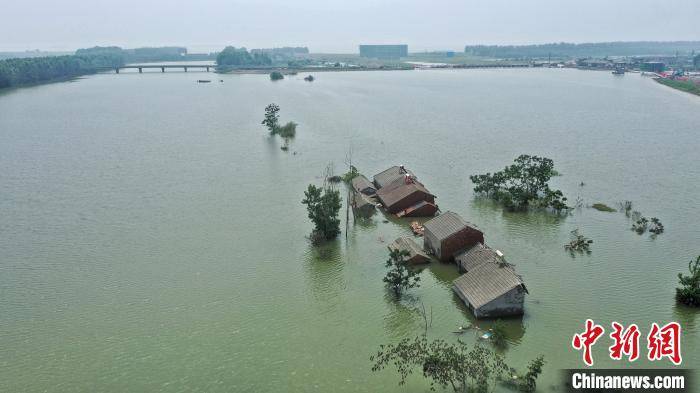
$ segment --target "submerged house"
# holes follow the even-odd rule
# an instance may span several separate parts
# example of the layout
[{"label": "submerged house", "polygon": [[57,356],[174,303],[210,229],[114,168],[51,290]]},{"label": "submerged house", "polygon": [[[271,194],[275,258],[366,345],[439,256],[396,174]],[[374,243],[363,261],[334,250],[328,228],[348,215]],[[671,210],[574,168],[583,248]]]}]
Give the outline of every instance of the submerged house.
[{"label": "submerged house", "polygon": [[456,213],[448,211],[424,223],[424,249],[431,252],[441,261],[446,262],[452,261],[455,255],[459,252],[484,241],[483,233],[472,224],[466,222]]},{"label": "submerged house", "polygon": [[378,189],[386,186],[394,182],[399,179],[404,179],[408,175],[415,180],[416,176],[409,170],[405,169],[403,165],[399,166],[393,166],[373,176],[373,180]]},{"label": "submerged house", "polygon": [[434,215],[438,208],[434,203],[436,197],[419,182],[409,177],[404,178],[400,178],[389,184],[381,188],[377,192],[377,197],[389,213],[396,214],[414,207],[413,212],[419,206],[426,207],[412,215],[403,215],[410,216],[417,216],[421,215],[426,216]]},{"label": "submerged house", "polygon": [[417,180],[414,174],[402,166],[394,166],[374,176],[374,183],[377,187],[376,196],[389,213],[395,214],[400,217],[427,217],[434,216],[439,209],[435,203],[435,196],[427,190],[423,184]]},{"label": "submerged house", "polygon": [[369,217],[374,214],[376,209],[374,201],[364,194],[353,190],[351,198],[351,205],[353,209],[353,214],[357,216],[364,217]]},{"label": "submerged house", "polygon": [[352,179],[351,183],[354,190],[360,193],[367,195],[374,195],[377,190],[374,184],[368,180],[364,175],[358,175]]},{"label": "submerged house", "polygon": [[524,298],[528,291],[521,279],[514,271],[512,267],[506,264],[491,263],[487,262],[479,264],[455,280],[453,284],[453,290],[462,300],[472,312],[476,318],[489,318],[520,315],[524,314]]},{"label": "submerged house", "polygon": [[507,264],[501,252],[493,249],[481,243],[477,243],[477,244],[467,249],[460,251],[453,256],[460,272],[467,272],[480,265],[486,263],[499,264],[497,265]]},{"label": "submerged house", "polygon": [[391,250],[403,250],[408,251],[409,255],[406,259],[406,264],[411,265],[422,264],[430,262],[430,257],[424,253],[420,246],[412,239],[408,237],[399,237],[387,247]]}]

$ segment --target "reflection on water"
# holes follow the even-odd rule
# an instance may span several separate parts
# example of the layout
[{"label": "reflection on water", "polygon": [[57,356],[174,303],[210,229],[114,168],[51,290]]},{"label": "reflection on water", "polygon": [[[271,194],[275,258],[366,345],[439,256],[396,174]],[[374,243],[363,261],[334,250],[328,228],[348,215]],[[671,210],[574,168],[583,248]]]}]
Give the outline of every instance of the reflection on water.
[{"label": "reflection on water", "polygon": [[309,246],[306,253],[305,264],[306,276],[309,283],[309,288],[314,297],[318,300],[320,305],[324,307],[334,307],[338,305],[339,299],[347,286],[346,280],[343,274],[344,260],[343,254],[341,250],[341,242],[338,238],[334,240],[327,241],[317,245],[313,245],[309,240]]}]

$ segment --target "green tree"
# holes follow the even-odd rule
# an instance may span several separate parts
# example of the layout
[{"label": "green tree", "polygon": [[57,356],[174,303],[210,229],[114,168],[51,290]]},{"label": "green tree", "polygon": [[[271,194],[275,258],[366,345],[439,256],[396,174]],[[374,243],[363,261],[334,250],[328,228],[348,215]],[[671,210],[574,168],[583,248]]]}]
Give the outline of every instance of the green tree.
[{"label": "green tree", "polygon": [[386,267],[390,268],[383,280],[394,292],[397,297],[400,297],[405,290],[419,286],[420,278],[417,271],[408,268],[406,261],[410,254],[407,250],[392,249],[389,254],[389,258],[386,262]]},{"label": "green tree", "polygon": [[680,302],[689,306],[700,307],[700,256],[698,256],[695,261],[690,260],[688,267],[690,275],[684,275],[681,273],[677,274],[681,287],[676,288],[676,299]]},{"label": "green tree", "polygon": [[70,78],[95,73],[102,70],[123,65],[123,57],[120,52],[113,50],[90,53],[82,53],[78,55],[73,55],[27,58],[13,58],[0,61],[0,88],[7,87],[13,87]]},{"label": "green tree", "polygon": [[399,385],[404,385],[408,376],[417,369],[422,371],[424,377],[430,381],[431,389],[451,387],[455,392],[486,392],[508,373],[509,369],[502,355],[497,354],[490,350],[478,345],[470,347],[459,339],[456,343],[449,343],[440,339],[429,342],[425,336],[420,336],[413,340],[405,339],[396,344],[381,345],[378,353],[369,359],[374,362],[372,371],[379,371],[390,365],[395,366],[400,376]]},{"label": "green tree", "polygon": [[541,355],[531,361],[528,366],[528,371],[524,375],[520,376],[519,380],[518,389],[522,392],[530,393],[535,392],[536,388],[536,381],[543,369],[544,363],[545,365],[544,357]]},{"label": "green tree", "polygon": [[272,103],[265,107],[265,117],[261,124],[266,126],[271,134],[275,134],[278,128],[279,116],[280,107],[273,103]]},{"label": "green tree", "polygon": [[330,240],[336,237],[340,232],[340,220],[338,217],[341,206],[340,192],[329,183],[323,187],[317,187],[314,185],[309,185],[307,191],[304,192],[305,196],[301,203],[307,206],[308,215],[309,219],[314,223],[315,228],[312,234],[312,240],[316,242],[324,240]]},{"label": "green tree", "polygon": [[567,198],[563,196],[562,191],[550,189],[548,183],[552,176],[556,175],[554,168],[553,160],[537,156],[521,155],[515,159],[513,164],[498,172],[470,176],[471,181],[475,184],[474,192],[485,195],[497,201],[512,210],[523,210],[530,206],[545,208],[550,208],[558,212],[568,209],[566,202]]},{"label": "green tree", "polygon": [[574,252],[585,253],[583,252],[590,253],[590,246],[593,242],[593,240],[589,239],[580,233],[578,228],[570,231],[571,238],[570,242],[564,245],[565,250],[569,251],[573,254]]},{"label": "green tree", "polygon": [[296,132],[297,123],[290,121],[285,124],[285,125],[277,127],[275,132],[285,139],[292,138],[295,136]]},{"label": "green tree", "polygon": [[263,53],[258,53],[251,55],[246,48],[237,48],[232,46],[228,46],[218,54],[216,60],[218,66],[225,67],[254,66],[263,66],[270,65],[272,62],[269,56],[268,56]]},{"label": "green tree", "polygon": [[284,78],[283,74],[278,71],[272,71],[274,72],[270,73],[270,79],[274,81],[284,79]]},{"label": "green tree", "polygon": [[491,329],[492,336],[491,337],[491,341],[496,347],[500,348],[504,348],[508,345],[506,332],[505,325],[502,320],[498,319],[494,323]]}]

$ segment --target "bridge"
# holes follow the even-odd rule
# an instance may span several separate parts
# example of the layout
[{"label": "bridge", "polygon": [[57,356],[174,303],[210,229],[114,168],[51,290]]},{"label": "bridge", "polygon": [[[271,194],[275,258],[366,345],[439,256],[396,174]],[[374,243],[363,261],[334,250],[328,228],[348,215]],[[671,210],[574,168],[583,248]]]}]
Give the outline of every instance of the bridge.
[{"label": "bridge", "polygon": [[212,64],[205,64],[201,65],[191,64],[184,65],[180,64],[179,65],[169,64],[150,64],[146,65],[126,65],[113,68],[118,75],[122,69],[138,69],[139,73],[143,73],[143,69],[160,69],[164,73],[166,69],[183,69],[185,73],[190,69],[204,69],[208,72],[216,66]]}]

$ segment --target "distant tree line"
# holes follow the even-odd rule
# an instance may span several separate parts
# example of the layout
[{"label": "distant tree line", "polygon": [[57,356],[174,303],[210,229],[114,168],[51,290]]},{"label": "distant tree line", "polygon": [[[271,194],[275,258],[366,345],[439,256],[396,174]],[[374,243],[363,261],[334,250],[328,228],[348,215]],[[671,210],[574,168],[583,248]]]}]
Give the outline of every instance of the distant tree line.
[{"label": "distant tree line", "polygon": [[123,57],[106,52],[97,54],[82,54],[59,56],[27,58],[19,58],[0,60],[0,88],[13,87],[81,76],[94,73],[105,67],[115,67],[123,64]]},{"label": "distant tree line", "polygon": [[215,58],[214,54],[189,54],[186,47],[146,47],[129,49],[125,49],[115,46],[102,47],[96,46],[91,48],[78,49],[75,55],[109,55],[121,57],[124,63],[138,63],[162,61],[182,61],[211,60]]},{"label": "distant tree line", "polygon": [[267,54],[260,52],[251,53],[245,48],[236,48],[232,46],[228,46],[216,56],[216,61],[218,66],[227,67],[250,66],[264,66],[272,64],[272,60]]},{"label": "distant tree line", "polygon": [[673,42],[620,42],[586,43],[577,44],[571,43],[554,43],[535,45],[477,45],[465,47],[465,53],[477,56],[500,58],[545,58],[551,56],[557,58],[594,57],[615,56],[627,56],[660,55],[672,56],[676,54],[691,54],[700,51],[700,41],[677,41]]}]

